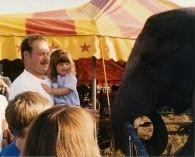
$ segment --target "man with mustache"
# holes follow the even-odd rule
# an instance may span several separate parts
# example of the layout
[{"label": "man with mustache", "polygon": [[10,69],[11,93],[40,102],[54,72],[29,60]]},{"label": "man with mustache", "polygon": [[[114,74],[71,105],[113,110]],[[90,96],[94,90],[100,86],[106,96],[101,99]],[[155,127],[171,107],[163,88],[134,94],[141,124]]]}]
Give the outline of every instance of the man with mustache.
[{"label": "man with mustache", "polygon": [[[54,100],[53,95],[49,94],[42,88],[41,84],[47,84],[50,88],[51,86],[51,80],[47,77],[45,75],[46,71],[47,72],[50,60],[50,54],[49,56],[50,50],[48,44],[46,40],[43,36],[36,34],[27,37],[23,40],[20,47],[21,49],[21,56],[24,63],[24,68],[25,66],[24,72],[19,75],[14,81],[11,85],[9,96],[9,100],[10,100],[14,99],[16,95],[23,92],[28,91],[38,92],[47,98],[51,103],[52,104],[54,104]],[[90,111],[94,116],[94,117],[98,119],[99,117],[99,110],[89,109],[89,113]]]},{"label": "man with mustache", "polygon": [[31,91],[38,92],[44,96],[54,105],[53,96],[45,92],[41,85],[43,83],[48,84],[46,85],[51,86],[50,78],[49,80],[45,75],[48,69],[48,67],[50,60],[50,55],[49,57],[50,50],[48,44],[46,40],[43,36],[36,34],[27,37],[23,40],[20,47],[21,49],[21,55],[24,65],[25,69],[24,70],[14,81],[11,85],[9,96],[9,100],[10,100],[14,99],[17,94],[27,91]]}]

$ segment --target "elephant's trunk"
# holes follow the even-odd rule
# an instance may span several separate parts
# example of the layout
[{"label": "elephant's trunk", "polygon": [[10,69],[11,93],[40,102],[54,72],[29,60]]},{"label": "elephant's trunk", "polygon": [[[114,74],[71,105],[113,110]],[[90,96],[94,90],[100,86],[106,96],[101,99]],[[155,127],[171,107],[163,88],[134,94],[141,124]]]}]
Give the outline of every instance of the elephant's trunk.
[{"label": "elephant's trunk", "polygon": [[[151,138],[144,142],[143,142],[149,155],[156,156],[160,156],[166,148],[168,140],[168,134],[167,129],[163,120],[162,121],[162,117],[155,111],[154,111],[147,115],[146,116],[152,121],[153,125],[153,133],[151,137]],[[124,154],[125,152],[125,143],[124,128],[122,127],[114,127],[112,128],[114,137],[115,147],[116,150],[121,150]],[[115,124],[118,122],[121,123],[121,126],[124,126],[124,123],[122,119],[121,120],[120,122],[117,119],[117,122],[112,121],[112,126],[118,126],[118,124]],[[115,116],[114,118],[116,118]]]},{"label": "elephant's trunk", "polygon": [[158,156],[162,155],[163,152],[166,148],[168,141],[168,134],[167,129],[163,120],[161,116],[157,111],[154,111],[146,116],[152,121],[153,125],[153,133],[150,139],[144,142],[147,150],[151,157],[152,156]]},{"label": "elephant's trunk", "polygon": [[[111,107],[111,122],[112,130],[115,142],[115,146],[116,150],[120,149],[123,152],[125,152],[124,135],[124,123],[127,121],[133,125],[134,122],[137,117],[141,117],[145,115],[148,115],[153,109],[153,105],[150,104],[156,104],[157,96],[158,92],[152,92],[154,91],[152,85],[150,87],[150,92],[147,87],[147,86],[144,85],[147,84],[143,81],[140,81],[140,78],[127,79],[132,77],[128,76],[127,76],[129,73],[125,76],[123,81],[115,98],[114,102]],[[134,84],[134,88],[130,88],[133,86]],[[137,83],[137,82],[141,82],[142,83]]]}]

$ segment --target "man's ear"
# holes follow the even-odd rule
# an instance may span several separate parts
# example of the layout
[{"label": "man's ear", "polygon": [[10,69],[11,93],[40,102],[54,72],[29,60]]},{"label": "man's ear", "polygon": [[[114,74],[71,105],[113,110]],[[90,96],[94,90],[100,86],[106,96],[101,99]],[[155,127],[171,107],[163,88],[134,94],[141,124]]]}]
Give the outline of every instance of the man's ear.
[{"label": "man's ear", "polygon": [[29,56],[29,52],[28,51],[24,51],[24,58],[28,58]]}]

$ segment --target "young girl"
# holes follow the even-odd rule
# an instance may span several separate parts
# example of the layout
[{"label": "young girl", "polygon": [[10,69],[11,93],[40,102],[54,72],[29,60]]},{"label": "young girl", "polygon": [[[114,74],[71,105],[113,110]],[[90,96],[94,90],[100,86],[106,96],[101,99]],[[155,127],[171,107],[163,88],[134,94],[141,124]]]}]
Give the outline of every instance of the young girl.
[{"label": "young girl", "polygon": [[59,49],[60,50],[56,50],[51,54],[50,59],[51,59],[50,62],[48,72],[48,77],[51,79],[52,83],[52,88],[51,88],[45,84],[42,84],[42,86],[47,93],[49,94],[53,94],[54,96],[54,100],[55,104],[59,104],[72,105],[80,106],[80,102],[78,93],[76,88],[77,86],[77,79],[75,75],[76,75],[75,65],[69,53]]}]

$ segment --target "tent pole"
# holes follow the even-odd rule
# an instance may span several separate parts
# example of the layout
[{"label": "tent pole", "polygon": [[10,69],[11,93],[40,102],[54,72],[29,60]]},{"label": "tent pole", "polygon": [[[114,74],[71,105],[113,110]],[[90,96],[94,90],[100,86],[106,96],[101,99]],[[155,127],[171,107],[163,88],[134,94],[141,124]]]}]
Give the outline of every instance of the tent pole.
[{"label": "tent pole", "polygon": [[92,105],[93,109],[96,109],[96,59],[93,55],[92,60]]},{"label": "tent pole", "polygon": [[[96,110],[96,59],[93,55],[92,60],[92,108]],[[96,138],[98,133],[97,127],[98,129],[99,125],[98,121],[96,121],[95,126],[94,134]]]}]

